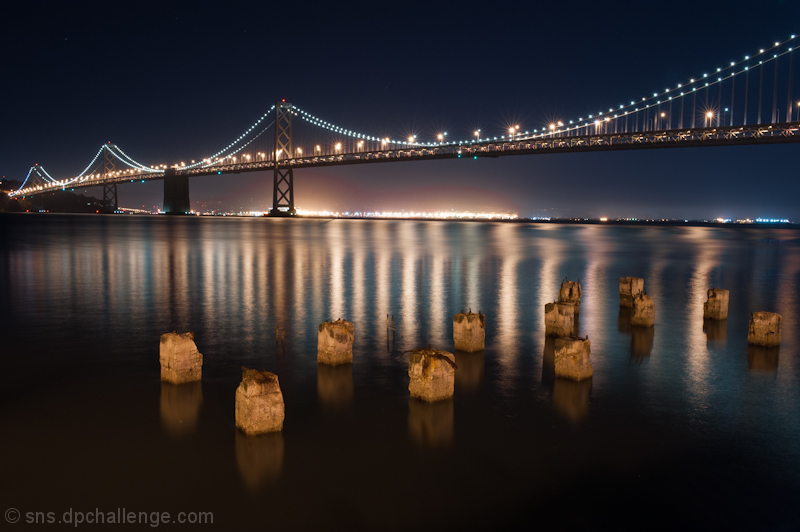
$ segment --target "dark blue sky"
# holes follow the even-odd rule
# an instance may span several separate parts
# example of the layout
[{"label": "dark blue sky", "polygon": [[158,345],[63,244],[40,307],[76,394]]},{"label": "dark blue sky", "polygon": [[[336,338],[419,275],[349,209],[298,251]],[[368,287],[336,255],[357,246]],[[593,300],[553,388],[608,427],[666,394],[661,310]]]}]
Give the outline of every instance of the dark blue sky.
[{"label": "dark blue sky", "polygon": [[[73,5],[33,1],[9,11],[0,38],[0,58],[3,75],[0,115],[0,174],[21,179],[33,163],[43,164],[56,178],[80,173],[103,142],[111,140],[143,164],[168,163],[202,157],[225,146],[282,97],[327,121],[370,134],[399,138],[411,130],[432,140],[437,131],[447,130],[451,136],[468,137],[476,127],[499,136],[512,120],[526,129],[541,127],[554,119],[581,116],[649,95],[800,32],[800,2],[767,0],[758,2],[568,2],[484,3],[368,2],[283,3],[129,2]],[[296,204],[308,209],[512,209],[524,216],[748,217],[763,216],[800,219],[796,165],[800,146],[785,145],[536,156],[485,160],[421,162],[299,171],[295,175]],[[226,209],[262,209],[271,204],[272,175],[254,174],[192,179],[192,201]],[[161,205],[162,184],[154,183],[120,186],[121,206]]]}]

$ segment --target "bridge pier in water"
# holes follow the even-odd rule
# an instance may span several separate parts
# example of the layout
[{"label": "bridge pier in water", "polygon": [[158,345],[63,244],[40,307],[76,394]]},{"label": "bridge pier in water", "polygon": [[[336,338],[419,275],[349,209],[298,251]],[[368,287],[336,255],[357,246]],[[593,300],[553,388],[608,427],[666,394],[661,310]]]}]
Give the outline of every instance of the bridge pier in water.
[{"label": "bridge pier in water", "polygon": [[189,188],[188,175],[178,175],[176,169],[170,168],[165,170],[164,175],[164,192],[163,209],[165,214],[174,215],[182,215],[189,214],[191,210],[189,198]]}]

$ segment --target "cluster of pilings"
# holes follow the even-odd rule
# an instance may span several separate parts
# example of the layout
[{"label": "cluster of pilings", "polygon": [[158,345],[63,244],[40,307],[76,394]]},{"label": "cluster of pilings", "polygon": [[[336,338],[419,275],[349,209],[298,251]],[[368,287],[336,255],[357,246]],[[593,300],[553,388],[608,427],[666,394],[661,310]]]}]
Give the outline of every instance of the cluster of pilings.
[{"label": "cluster of pilings", "polygon": [[[582,293],[580,281],[563,280],[557,301],[545,305],[545,334],[551,349],[555,376],[573,381],[583,381],[592,377],[591,343],[587,337],[577,336]],[[277,376],[273,373],[242,367],[242,379],[235,393],[235,424],[245,436],[281,432],[285,416],[284,400]],[[453,398],[455,385],[456,358],[453,353],[429,347],[407,351],[410,396],[427,404]],[[199,382],[202,376],[203,355],[198,351],[192,332],[183,333],[171,332],[161,336],[160,347],[161,379],[165,386]],[[620,331],[625,326],[630,330],[649,331],[649,345],[640,348],[649,353],[655,321],[655,306],[653,297],[645,293],[643,278],[625,277],[619,281],[620,315]],[[354,324],[341,318],[335,321],[325,321],[318,326],[318,360],[320,371],[331,371],[353,363]],[[776,349],[781,340],[781,315],[769,312],[752,312],[748,333],[749,359],[770,358],[771,352],[764,356],[758,349]],[[456,350],[466,354],[482,352],[485,346],[486,316],[480,312],[476,314],[470,310],[466,313],[460,312],[453,317],[453,338]],[[704,321],[724,322],[728,317],[729,290],[711,287],[703,309]],[[174,394],[168,391],[162,398],[162,408],[192,417],[196,418],[196,406],[174,404]],[[193,395],[199,399],[192,404],[198,406],[202,396],[198,388]]]},{"label": "cluster of pilings", "polygon": [[[277,374],[243,367],[241,381],[235,393],[235,424],[244,436],[252,436],[281,432],[285,416],[285,405]],[[454,395],[455,356],[451,353],[429,347],[410,351],[408,363],[409,387],[410,397],[431,403],[450,398]],[[202,377],[203,355],[198,351],[192,332],[182,333],[172,332],[162,335],[160,342],[161,379],[164,386],[192,386],[197,398],[202,397],[198,384]],[[341,318],[335,321],[325,321],[318,326],[318,349],[317,358],[320,374],[333,372],[353,362],[354,324]],[[454,338],[457,348],[468,354],[484,350],[485,328],[485,315],[470,312],[454,315]],[[195,423],[199,400],[189,405],[175,404],[176,391],[171,388],[162,394],[162,410],[169,410],[167,418],[177,418],[174,432],[190,428]],[[237,437],[237,448],[249,446]],[[184,417],[192,417],[184,428]],[[415,404],[411,409],[426,410]]]}]

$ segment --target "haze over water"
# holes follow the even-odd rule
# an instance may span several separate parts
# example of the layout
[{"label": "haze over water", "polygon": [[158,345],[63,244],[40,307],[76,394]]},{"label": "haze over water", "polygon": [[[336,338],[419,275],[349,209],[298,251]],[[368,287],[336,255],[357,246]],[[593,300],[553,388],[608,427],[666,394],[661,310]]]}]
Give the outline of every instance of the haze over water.
[{"label": "haze over water", "polygon": [[[331,529],[420,529],[509,527],[522,521],[546,527],[599,528],[605,525],[731,529],[793,529],[800,526],[800,381],[798,307],[800,300],[800,232],[787,229],[764,229],[343,220],[49,215],[6,215],[0,218],[0,293],[3,299],[0,399],[2,502],[21,511],[110,510],[123,507],[137,511],[212,511],[218,528]],[[487,314],[485,353],[456,353],[456,388],[453,400],[428,405],[409,399],[406,350],[429,345],[452,352],[452,315],[470,309]],[[543,306],[555,299],[564,277],[582,284],[579,332],[592,340],[593,379],[576,383],[553,377],[551,341],[545,341]],[[234,395],[244,365],[277,373],[286,403],[286,420],[281,434],[248,439],[234,427]],[[201,384],[174,386],[160,383],[158,356],[160,334],[191,330],[204,360]],[[342,317],[355,323],[354,365],[330,369],[316,364],[317,324]],[[657,307],[653,330],[631,328],[619,307],[618,280],[624,276],[641,276]],[[750,311],[776,311],[784,317],[780,350],[748,348],[746,339]],[[702,308],[708,287],[731,290],[728,321],[703,325]],[[287,330],[283,343],[276,342],[276,327]]]}]

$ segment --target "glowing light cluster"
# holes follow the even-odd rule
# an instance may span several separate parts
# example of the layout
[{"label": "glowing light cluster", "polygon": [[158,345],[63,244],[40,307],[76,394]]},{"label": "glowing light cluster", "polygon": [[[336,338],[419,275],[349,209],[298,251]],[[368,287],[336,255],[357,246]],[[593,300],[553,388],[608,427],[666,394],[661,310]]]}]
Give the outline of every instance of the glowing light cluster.
[{"label": "glowing light cluster", "polygon": [[302,216],[333,217],[340,218],[383,218],[406,219],[435,219],[444,220],[448,219],[467,220],[513,220],[518,219],[518,214],[514,213],[508,213],[453,211],[420,212],[406,211],[356,211],[352,212],[348,211],[343,212],[327,211],[312,211],[301,209],[297,209],[297,215]]}]

